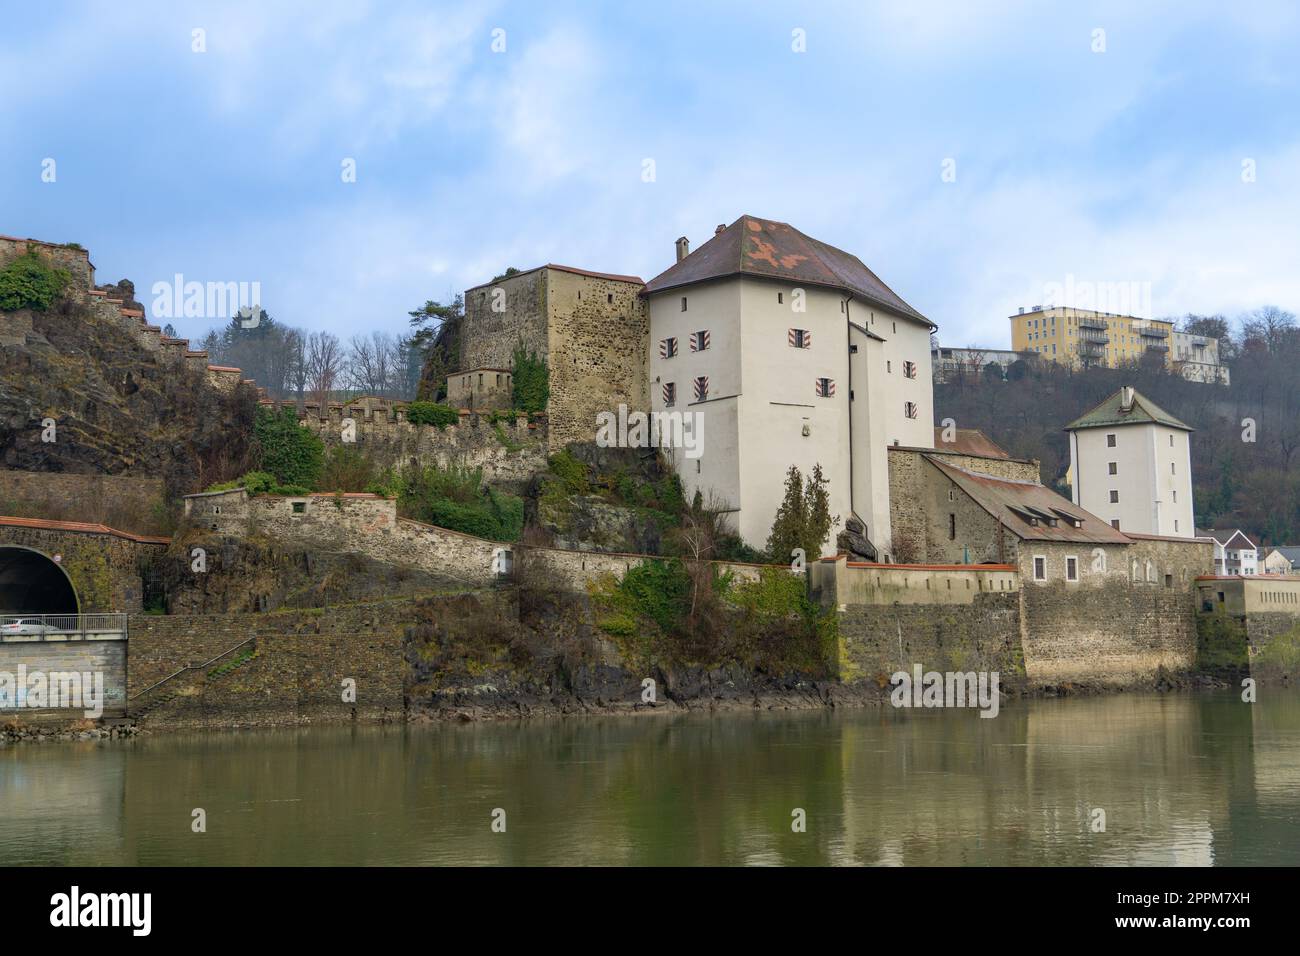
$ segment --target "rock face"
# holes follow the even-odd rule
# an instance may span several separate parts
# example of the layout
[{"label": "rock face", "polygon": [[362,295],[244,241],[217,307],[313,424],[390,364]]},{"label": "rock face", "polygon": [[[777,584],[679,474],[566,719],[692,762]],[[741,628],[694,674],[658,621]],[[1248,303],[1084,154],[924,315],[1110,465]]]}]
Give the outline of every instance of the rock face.
[{"label": "rock face", "polygon": [[[170,614],[250,613],[295,608],[325,607],[435,592],[464,585],[422,569],[395,565],[363,554],[281,544],[265,538],[248,539],[192,531],[176,538],[165,556],[155,560],[154,570]],[[204,571],[195,571],[195,548],[202,549]]]},{"label": "rock face", "polygon": [[114,324],[89,307],[77,292],[45,312],[25,312],[23,342],[0,349],[0,467],[30,471],[133,476],[165,479],[170,493],[185,492],[240,474],[246,465],[257,399],[254,389],[240,386],[226,395],[208,385],[203,371],[146,348],[120,323]]}]

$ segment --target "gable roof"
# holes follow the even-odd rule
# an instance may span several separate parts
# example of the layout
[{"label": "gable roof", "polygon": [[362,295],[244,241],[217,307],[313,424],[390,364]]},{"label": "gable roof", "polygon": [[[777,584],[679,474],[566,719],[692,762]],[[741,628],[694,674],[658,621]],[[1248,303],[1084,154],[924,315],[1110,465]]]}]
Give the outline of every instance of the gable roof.
[{"label": "gable roof", "polygon": [[1137,391],[1133,389],[1133,404],[1131,410],[1125,411],[1121,408],[1123,389],[1119,389],[1089,411],[1065,427],[1066,431],[1086,428],[1133,424],[1159,424],[1191,432],[1192,428],[1168,413]]},{"label": "gable roof", "polygon": [[[945,462],[936,456],[924,455],[926,459],[1014,535],[1024,540],[1035,540],[1103,544],[1130,544],[1132,539],[1102,520],[1038,483],[998,478],[973,472]],[[1071,522],[1070,517],[1078,521],[1078,528]]]},{"label": "gable roof", "polygon": [[1293,566],[1300,564],[1300,546],[1279,546],[1272,549],[1271,553],[1278,553],[1291,562]]},{"label": "gable roof", "polygon": [[744,215],[646,284],[644,294],[649,295],[690,284],[737,275],[776,279],[848,291],[878,306],[934,328],[938,327],[905,302],[857,257],[806,235],[788,224]]},{"label": "gable roof", "polygon": [[1198,529],[1196,533],[1198,537],[1207,537],[1212,538],[1226,549],[1232,546],[1235,539],[1243,539],[1234,546],[1239,550],[1243,547],[1250,549],[1258,549],[1258,544],[1240,529]]}]

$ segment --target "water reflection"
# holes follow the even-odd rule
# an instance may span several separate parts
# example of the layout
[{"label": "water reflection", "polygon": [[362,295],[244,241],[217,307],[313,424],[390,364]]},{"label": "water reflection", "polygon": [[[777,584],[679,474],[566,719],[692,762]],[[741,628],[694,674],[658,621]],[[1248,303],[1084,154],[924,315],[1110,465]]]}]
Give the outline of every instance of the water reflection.
[{"label": "water reflection", "polygon": [[[401,728],[322,729],[4,748],[0,753],[0,864],[546,864],[955,865],[1296,864],[1300,799],[1300,696],[1273,690],[1252,706],[1232,694],[1139,696],[1034,701],[1004,707],[996,720],[979,719],[975,711],[873,710],[855,712],[625,718]],[[191,833],[191,811],[200,806],[207,813],[207,833]],[[807,813],[807,833],[791,832],[791,812],[799,807]],[[506,810],[506,834],[490,830],[495,808]],[[1105,810],[1106,832],[1093,833],[1089,824],[1096,809]]]}]

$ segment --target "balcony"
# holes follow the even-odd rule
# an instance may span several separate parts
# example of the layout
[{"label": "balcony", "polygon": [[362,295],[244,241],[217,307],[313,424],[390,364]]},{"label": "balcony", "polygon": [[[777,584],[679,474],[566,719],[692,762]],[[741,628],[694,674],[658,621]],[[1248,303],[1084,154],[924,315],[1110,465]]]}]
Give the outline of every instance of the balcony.
[{"label": "balcony", "polygon": [[1078,319],[1078,326],[1082,329],[1093,329],[1105,331],[1109,328],[1106,320],[1098,317],[1082,317]]},{"label": "balcony", "polygon": [[1148,326],[1142,328],[1139,332],[1139,336],[1155,339],[1168,339],[1169,333],[1167,329],[1159,327]]},{"label": "balcony", "polygon": [[1169,346],[1167,343],[1158,341],[1153,341],[1146,344],[1146,351],[1162,352],[1167,353],[1169,350]]},{"label": "balcony", "polygon": [[1106,351],[1104,343],[1084,341],[1079,343],[1079,351],[1080,355],[1090,358],[1104,358]]},{"label": "balcony", "polygon": [[1098,331],[1090,328],[1080,330],[1079,337],[1082,342],[1093,344],[1104,345],[1108,344],[1110,340],[1108,334],[1103,331]]}]

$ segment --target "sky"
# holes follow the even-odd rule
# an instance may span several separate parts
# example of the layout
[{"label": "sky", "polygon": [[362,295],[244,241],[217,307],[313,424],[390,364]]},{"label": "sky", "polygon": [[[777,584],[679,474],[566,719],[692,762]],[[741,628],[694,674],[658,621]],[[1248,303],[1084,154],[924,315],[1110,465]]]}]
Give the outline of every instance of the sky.
[{"label": "sky", "polygon": [[0,38],[0,233],[86,246],[102,283],[129,277],[150,314],[195,339],[223,317],[166,318],[155,311],[155,282],[259,282],[262,304],[279,322],[340,335],[407,329],[407,311],[489,280],[508,266],[524,269],[551,262],[651,279],[672,264],[678,235],[697,246],[743,214],[782,221],[858,256],[909,303],[938,324],[944,345],[1009,347],[1009,314],[1073,290],[1139,290],[1151,316],[1243,312],[1269,303],[1300,312],[1300,5],[1289,3],[823,3],[733,2],[569,3],[262,2],[69,3],[10,6]]}]

